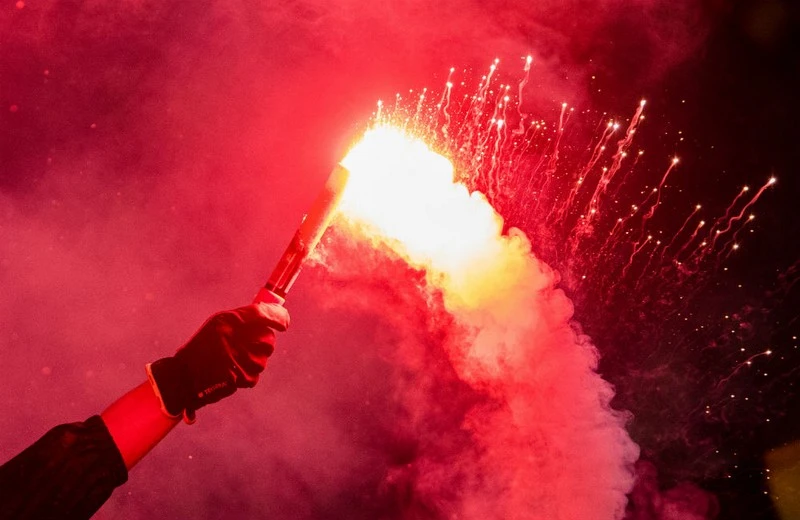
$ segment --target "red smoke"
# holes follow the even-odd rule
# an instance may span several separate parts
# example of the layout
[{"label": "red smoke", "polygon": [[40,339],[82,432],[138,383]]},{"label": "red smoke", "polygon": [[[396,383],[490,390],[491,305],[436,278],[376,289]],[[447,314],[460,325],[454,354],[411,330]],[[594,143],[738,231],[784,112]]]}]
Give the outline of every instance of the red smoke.
[{"label": "red smoke", "polygon": [[[343,147],[378,98],[431,80],[455,64],[484,65],[488,58],[536,54],[531,104],[581,100],[596,92],[591,75],[610,78],[636,93],[698,47],[703,31],[693,2],[646,2],[632,10],[626,2],[414,2],[388,6],[373,2],[204,3],[96,2],[84,4],[55,0],[11,3],[0,9],[0,174],[0,343],[5,371],[0,390],[8,398],[0,419],[0,460],[8,459],[55,423],[83,419],[144,378],[143,363],[173,351],[212,311],[249,301]],[[408,289],[409,279],[422,276],[384,258],[367,267],[386,266],[386,274],[352,278],[328,291],[356,307],[334,306],[315,294],[324,272],[304,274],[289,302],[294,328],[281,339],[264,383],[201,415],[199,425],[178,430],[131,474],[130,482],[115,493],[98,518],[274,516],[286,518],[435,517],[437,512],[510,480],[507,475],[482,475],[448,461],[470,464],[480,457],[461,423],[466,417],[483,428],[473,410],[497,405],[489,396],[465,385],[456,375],[441,346],[459,337],[447,314],[427,311],[426,293]],[[450,498],[444,485],[413,464],[418,461],[462,475]],[[559,302],[562,322],[569,315],[568,302]],[[541,388],[540,401],[547,405],[550,394]],[[546,470],[558,474],[557,459]],[[487,454],[500,461],[505,452]]]}]

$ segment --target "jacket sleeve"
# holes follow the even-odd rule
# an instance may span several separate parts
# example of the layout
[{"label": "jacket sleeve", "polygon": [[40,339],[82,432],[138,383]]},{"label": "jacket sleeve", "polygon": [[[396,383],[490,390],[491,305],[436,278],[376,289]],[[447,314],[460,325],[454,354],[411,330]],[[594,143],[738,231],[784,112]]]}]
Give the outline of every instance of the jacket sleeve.
[{"label": "jacket sleeve", "polygon": [[99,416],[93,416],[86,421],[56,426],[32,445],[0,467],[0,519],[85,519],[91,517],[109,497],[114,489],[127,481],[127,471],[122,458],[107,428]]}]

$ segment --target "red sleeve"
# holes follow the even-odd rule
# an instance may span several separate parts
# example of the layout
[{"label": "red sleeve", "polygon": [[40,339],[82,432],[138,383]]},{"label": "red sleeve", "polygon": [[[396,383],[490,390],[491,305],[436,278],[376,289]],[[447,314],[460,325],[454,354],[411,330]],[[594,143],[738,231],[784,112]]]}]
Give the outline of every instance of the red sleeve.
[{"label": "red sleeve", "polygon": [[27,449],[0,467],[0,519],[83,519],[91,517],[109,497],[114,489],[127,481],[128,474],[121,455],[100,416],[94,416],[83,422],[59,425],[52,429]]}]

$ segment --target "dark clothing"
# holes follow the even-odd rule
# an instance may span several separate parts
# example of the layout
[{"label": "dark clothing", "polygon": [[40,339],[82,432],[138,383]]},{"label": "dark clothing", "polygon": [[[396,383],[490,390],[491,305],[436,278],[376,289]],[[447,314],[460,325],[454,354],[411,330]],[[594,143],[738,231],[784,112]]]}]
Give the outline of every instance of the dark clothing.
[{"label": "dark clothing", "polygon": [[52,429],[32,445],[0,467],[0,519],[85,519],[91,517],[110,496],[114,489],[127,481],[128,475],[123,459],[102,419],[98,416],[94,416],[83,422],[59,425]]}]

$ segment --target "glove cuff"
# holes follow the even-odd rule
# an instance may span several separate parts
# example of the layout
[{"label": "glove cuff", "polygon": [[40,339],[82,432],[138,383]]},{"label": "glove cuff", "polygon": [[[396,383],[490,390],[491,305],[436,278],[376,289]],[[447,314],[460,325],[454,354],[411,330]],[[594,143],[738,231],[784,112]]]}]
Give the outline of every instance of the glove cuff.
[{"label": "glove cuff", "polygon": [[195,422],[195,410],[187,410],[189,399],[187,387],[186,367],[174,357],[168,357],[146,364],[146,370],[150,384],[161,405],[162,412],[167,416],[173,419],[183,418],[184,422],[191,424]]}]

